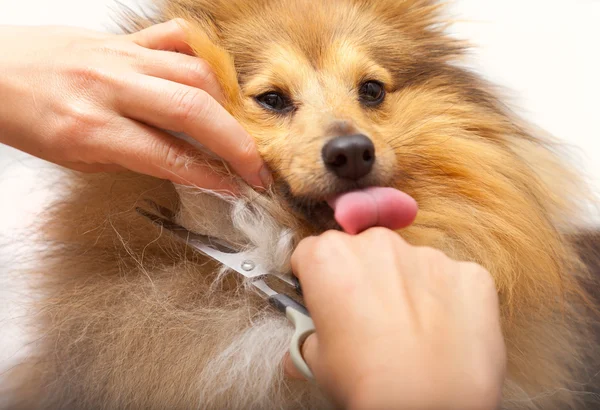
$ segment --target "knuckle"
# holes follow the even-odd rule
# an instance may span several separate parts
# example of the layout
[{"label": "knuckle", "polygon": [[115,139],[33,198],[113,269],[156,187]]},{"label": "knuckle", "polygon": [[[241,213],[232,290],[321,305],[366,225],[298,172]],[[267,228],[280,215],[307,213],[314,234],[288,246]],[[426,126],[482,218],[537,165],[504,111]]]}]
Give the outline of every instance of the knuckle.
[{"label": "knuckle", "polygon": [[150,37],[152,36],[165,37],[170,39],[174,39],[180,41],[185,41],[187,38],[187,32],[188,24],[186,20],[181,18],[175,18],[162,23],[149,27],[139,32],[139,35],[142,35]]},{"label": "knuckle", "polygon": [[63,113],[58,120],[58,124],[55,130],[57,134],[56,137],[69,140],[70,141],[77,141],[89,137],[99,125],[98,118],[93,114],[93,110],[88,105],[81,101],[67,103]]},{"label": "knuckle", "polygon": [[189,65],[187,69],[191,80],[194,84],[198,84],[204,88],[213,87],[218,83],[215,73],[207,62],[201,59],[193,57],[189,57],[193,60]]},{"label": "knuckle", "polygon": [[346,234],[336,230],[328,230],[319,236],[319,245],[329,245],[340,246],[346,243]]},{"label": "knuckle", "polygon": [[379,249],[384,249],[390,251],[398,246],[401,242],[399,234],[389,229],[380,227],[375,227],[369,229],[365,231],[362,237],[366,242],[371,244]]},{"label": "knuckle", "polygon": [[292,263],[296,273],[301,280],[307,281],[311,281],[315,278],[320,278],[322,273],[330,271],[332,264],[338,265],[347,261],[352,253],[349,248],[349,244],[347,239],[343,233],[335,231],[328,231],[318,236],[310,237],[302,241],[294,253]]},{"label": "knuckle", "polygon": [[389,229],[381,227],[374,227],[365,231],[367,235],[379,240],[389,241],[390,239],[398,237],[397,236],[397,234],[393,231]]},{"label": "knuckle", "polygon": [[343,251],[348,245],[347,236],[343,233],[338,231],[330,230],[320,235],[314,243],[313,254],[316,259],[321,260],[326,260]]},{"label": "knuckle", "polygon": [[[260,158],[258,154],[255,142],[253,138],[249,134],[245,133],[243,138],[241,140],[236,146],[235,157],[238,163],[247,165],[251,164],[255,164]],[[259,163],[262,165],[262,162]]]},{"label": "knuckle", "polygon": [[[116,71],[121,71],[122,65],[115,66],[114,62],[125,59],[131,59],[133,55],[132,51],[128,49],[118,42],[108,44],[102,43],[96,44],[95,43],[76,46],[80,48],[71,51],[71,56],[62,63],[62,71],[67,77],[70,83],[76,90],[85,92],[88,95],[95,95],[97,88],[115,84],[119,77]],[[112,63],[107,63],[107,59],[112,59]]]},{"label": "knuckle", "polygon": [[78,64],[69,70],[70,77],[74,80],[75,84],[86,88],[107,82],[110,77],[107,72],[95,64],[87,65],[80,65]]},{"label": "knuckle", "polygon": [[491,288],[495,288],[495,283],[493,278],[489,271],[479,264],[474,262],[460,262],[460,269],[461,275],[480,284],[482,287]]},{"label": "knuckle", "polygon": [[188,124],[193,121],[197,120],[201,121],[212,117],[214,113],[214,108],[210,98],[207,93],[202,90],[196,89],[189,87],[185,87],[177,90],[173,95],[173,103],[176,108],[175,113],[176,119],[184,124]]},{"label": "knuckle", "polygon": [[457,279],[455,274],[456,274],[459,269],[458,264],[453,260],[448,257],[445,253],[438,249],[430,247],[419,247],[417,254],[417,265],[424,276],[429,283],[437,287],[448,289],[455,287],[457,282],[463,282]]},{"label": "knuckle", "polygon": [[185,19],[181,18],[175,18],[168,21],[171,26],[173,30],[173,34],[186,35],[185,28],[187,26],[187,22]]},{"label": "knuckle", "polygon": [[185,150],[179,145],[175,143],[168,143],[157,148],[153,147],[157,150],[152,152],[160,152],[160,156],[161,166],[164,167],[167,172],[176,174],[170,176],[175,176],[183,169],[188,166],[189,158]]},{"label": "knuckle", "polygon": [[90,41],[83,41],[78,37],[73,39],[68,40],[65,46],[70,55],[76,56],[80,56],[89,52],[90,46]]},{"label": "knuckle", "polygon": [[481,274],[481,273],[485,272],[485,269],[480,265],[474,262],[466,261],[468,262],[461,262],[462,269],[460,270],[468,274],[477,275]]},{"label": "knuckle", "polygon": [[445,253],[438,249],[430,247],[420,247],[419,252],[420,256],[428,261],[432,265],[442,265],[446,264],[452,260],[445,254]]}]

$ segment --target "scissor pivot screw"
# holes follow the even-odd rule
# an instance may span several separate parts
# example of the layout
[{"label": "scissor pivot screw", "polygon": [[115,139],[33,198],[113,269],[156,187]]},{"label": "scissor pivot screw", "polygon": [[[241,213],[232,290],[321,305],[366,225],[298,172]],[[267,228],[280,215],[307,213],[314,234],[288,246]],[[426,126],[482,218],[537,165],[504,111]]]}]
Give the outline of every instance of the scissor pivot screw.
[{"label": "scissor pivot screw", "polygon": [[247,261],[242,262],[241,266],[244,271],[252,271],[255,267],[256,266],[254,262],[249,260],[245,260]]}]

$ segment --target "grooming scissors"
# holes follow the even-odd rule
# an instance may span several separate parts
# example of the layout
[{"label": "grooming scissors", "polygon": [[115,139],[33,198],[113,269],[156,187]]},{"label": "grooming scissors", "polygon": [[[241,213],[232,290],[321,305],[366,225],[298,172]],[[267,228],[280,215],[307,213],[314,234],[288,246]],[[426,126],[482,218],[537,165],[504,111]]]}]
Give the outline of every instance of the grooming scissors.
[{"label": "grooming scissors", "polygon": [[173,221],[174,212],[151,201],[144,201],[152,208],[155,213],[150,212],[142,208],[136,208],[137,212],[155,224],[170,232],[177,238],[196,250],[236,272],[249,280],[250,282],[269,303],[288,318],[295,328],[290,347],[290,354],[292,361],[298,370],[308,379],[313,379],[312,373],[302,356],[301,349],[304,342],[309,335],[315,332],[314,324],[307,310],[304,306],[288,296],[277,292],[270,287],[264,280],[268,275],[276,277],[295,289],[297,293],[301,294],[299,282],[292,274],[282,274],[271,272],[248,256],[245,252],[236,250],[228,244],[216,238],[191,232]]}]

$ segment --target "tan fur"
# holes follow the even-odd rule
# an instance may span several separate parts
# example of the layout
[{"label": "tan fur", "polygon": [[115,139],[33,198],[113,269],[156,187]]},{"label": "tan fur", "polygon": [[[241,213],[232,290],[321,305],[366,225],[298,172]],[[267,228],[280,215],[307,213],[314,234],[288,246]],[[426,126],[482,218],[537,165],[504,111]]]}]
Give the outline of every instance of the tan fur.
[{"label": "tan fur", "polygon": [[[13,379],[18,388],[21,408],[107,409],[218,408],[324,408],[328,404],[313,385],[283,379],[279,364],[287,346],[290,326],[229,275],[216,282],[218,267],[176,243],[134,213],[145,197],[179,209],[178,219],[189,228],[210,233],[244,245],[262,246],[240,227],[253,218],[274,241],[283,245],[273,269],[286,270],[287,251],[302,237],[329,228],[328,215],[312,216],[290,204],[289,198],[300,198],[311,208],[333,193],[337,183],[320,162],[320,148],[327,139],[341,133],[365,132],[376,144],[377,164],[366,184],[391,185],[412,195],[421,207],[415,224],[399,233],[412,244],[433,246],[458,259],[476,261],[492,271],[499,290],[509,363],[503,407],[561,409],[579,407],[585,366],[594,353],[586,331],[588,299],[578,280],[586,273],[567,235],[577,229],[583,192],[570,168],[555,154],[549,141],[543,140],[502,105],[491,87],[474,75],[454,65],[461,57],[463,45],[444,35],[437,2],[425,0],[252,0],[168,0],[160,8],[159,21],[175,18],[186,19],[190,45],[212,67],[224,90],[226,107],[256,139],[260,151],[276,176],[274,191],[263,196],[250,193],[246,205],[232,205],[201,192],[136,175],[102,176],[67,175],[73,190],[54,207],[44,229],[53,245],[40,269],[44,284],[40,313],[32,322],[39,338],[38,357],[17,368]],[[275,88],[289,93],[300,106],[292,116],[277,116],[262,109],[252,97]],[[382,106],[372,110],[360,106],[355,95],[358,83],[367,78],[385,83],[388,94]],[[251,208],[245,221],[236,221],[236,213]],[[142,19],[133,22],[138,29],[149,23]]]}]

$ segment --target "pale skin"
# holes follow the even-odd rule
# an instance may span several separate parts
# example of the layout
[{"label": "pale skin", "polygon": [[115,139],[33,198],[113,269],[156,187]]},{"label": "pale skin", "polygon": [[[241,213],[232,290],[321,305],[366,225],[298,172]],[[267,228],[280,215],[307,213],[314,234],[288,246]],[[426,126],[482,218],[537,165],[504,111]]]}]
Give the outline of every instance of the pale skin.
[{"label": "pale skin", "polygon": [[[303,347],[303,355],[317,381],[341,408],[378,410],[391,409],[430,410],[483,410],[496,408],[499,404],[505,371],[506,353],[501,329],[497,292],[491,275],[478,264],[454,261],[436,249],[411,246],[396,233],[383,228],[372,228],[356,236],[334,231],[306,239],[300,243],[292,257],[292,266],[302,285],[305,301],[315,324],[316,332],[307,339]],[[288,376],[301,377],[287,356],[285,366]]]},{"label": "pale skin", "polygon": [[[202,161],[205,154],[163,130],[187,134],[229,164],[231,169],[250,185],[258,189],[269,187],[272,178],[251,137],[221,105],[221,92],[215,76],[202,60],[191,55],[182,21],[170,21],[130,35],[114,35],[65,27],[0,27],[0,142],[61,166],[84,172],[109,172],[130,170],[183,184],[235,193],[237,183],[216,173]],[[333,231],[303,240],[293,254],[292,265],[303,286],[306,304],[315,322],[316,332],[304,343],[303,354],[321,387],[342,407],[353,409],[493,409],[499,402],[506,357],[500,325],[497,294],[490,274],[479,265],[454,261],[437,250],[410,246],[395,233],[381,228],[374,228],[355,236]],[[300,377],[288,358],[284,364],[288,377]]]},{"label": "pale skin", "polygon": [[232,180],[217,174],[207,165],[202,154],[190,144],[172,136],[162,130],[185,133],[225,160],[236,173],[253,187],[264,188],[271,182],[270,173],[259,155],[252,138],[219,103],[222,97],[218,82],[206,62],[191,55],[182,21],[173,20],[130,35],[116,35],[65,27],[0,27],[0,94],[3,100],[0,106],[0,141],[45,160],[76,170],[89,172],[130,170],[183,184],[224,191],[235,191],[236,186]]}]

